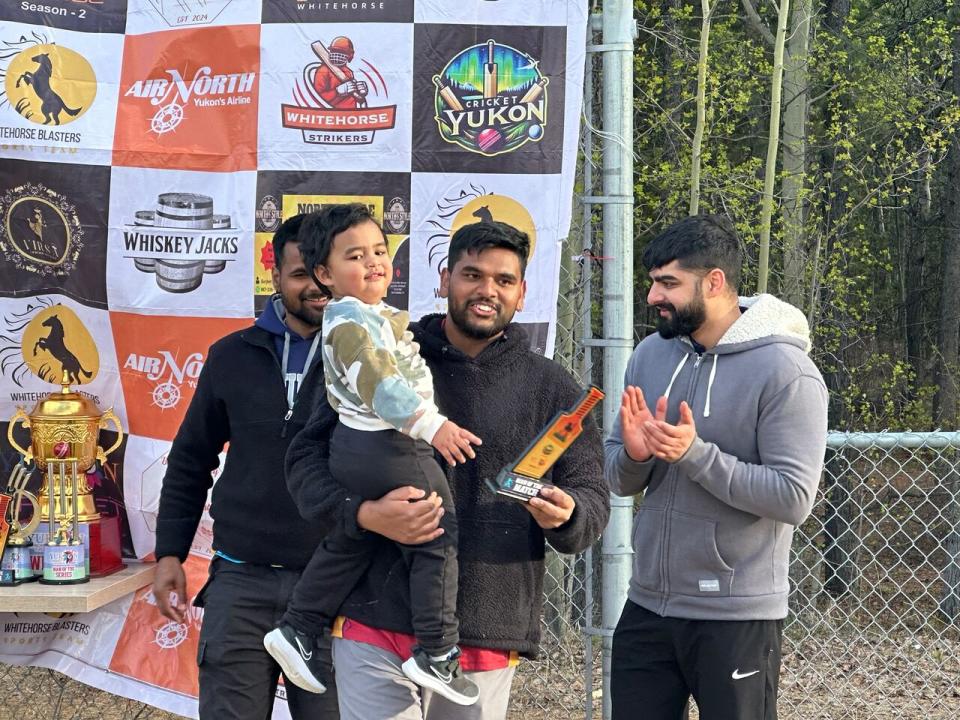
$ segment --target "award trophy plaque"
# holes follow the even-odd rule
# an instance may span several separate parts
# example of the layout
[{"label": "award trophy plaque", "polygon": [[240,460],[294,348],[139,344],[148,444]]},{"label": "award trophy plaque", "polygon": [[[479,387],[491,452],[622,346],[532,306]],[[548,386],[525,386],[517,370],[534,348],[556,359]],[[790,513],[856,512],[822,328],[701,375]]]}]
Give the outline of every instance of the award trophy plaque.
[{"label": "award trophy plaque", "polygon": [[495,479],[485,480],[490,490],[500,495],[525,502],[538,496],[544,485],[541,480],[545,474],[581,433],[583,420],[605,394],[594,386],[589,386],[570,410],[559,412],[528,447],[520,458],[510,465],[502,469]]},{"label": "award trophy plaque", "polygon": [[[104,464],[107,455],[121,445],[123,434],[118,417],[111,411],[101,412],[93,401],[71,390],[65,370],[61,389],[40,400],[29,415],[19,407],[8,425],[8,441],[22,455],[26,466],[35,461],[45,478],[38,497],[39,515],[48,525],[49,532],[44,552],[43,583],[73,583],[86,581],[90,575],[103,576],[121,569],[119,517],[100,517],[86,474],[97,461]],[[110,423],[116,427],[117,439],[106,452],[96,444],[100,430]],[[31,430],[31,449],[23,449],[13,437],[13,430],[18,421]]]},{"label": "award trophy plaque", "polygon": [[[11,499],[8,504],[9,528],[9,536],[0,565],[0,585],[15,585],[39,579],[39,575],[34,570],[32,560],[33,548],[32,534],[38,526],[41,518],[38,500],[34,494],[27,491],[26,486],[31,474],[24,465],[18,463],[11,472],[5,495]],[[28,501],[31,509],[30,518],[25,524],[22,520],[22,512],[24,498]]]}]

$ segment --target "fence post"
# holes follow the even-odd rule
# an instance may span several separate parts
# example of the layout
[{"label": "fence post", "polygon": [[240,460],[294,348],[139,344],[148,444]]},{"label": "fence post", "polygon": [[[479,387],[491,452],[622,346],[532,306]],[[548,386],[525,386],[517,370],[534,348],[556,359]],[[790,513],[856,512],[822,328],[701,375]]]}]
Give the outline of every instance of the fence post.
[{"label": "fence post", "polygon": [[[603,66],[602,87],[603,151],[602,157],[603,189],[603,215],[603,263],[603,384],[606,395],[603,408],[604,428],[609,429],[619,409],[624,374],[633,344],[633,230],[633,34],[632,3],[625,0],[604,0],[602,11]],[[601,617],[603,630],[603,719],[611,716],[609,685],[613,629],[621,614],[631,572],[631,552],[632,499],[612,497],[610,521],[603,537],[602,550],[603,559]]]}]

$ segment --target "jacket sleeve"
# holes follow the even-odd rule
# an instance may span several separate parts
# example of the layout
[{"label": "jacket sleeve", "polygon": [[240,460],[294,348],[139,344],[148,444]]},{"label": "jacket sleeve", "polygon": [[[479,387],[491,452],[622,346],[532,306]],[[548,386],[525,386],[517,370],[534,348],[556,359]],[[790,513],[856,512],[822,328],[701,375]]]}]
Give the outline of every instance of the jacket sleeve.
[{"label": "jacket sleeve", "polygon": [[[576,504],[570,520],[558,528],[544,531],[544,535],[554,549],[562,553],[577,553],[592,545],[601,535],[607,523],[610,507],[608,491],[603,481],[603,457],[601,440],[598,427],[591,414],[584,422],[582,433],[558,460],[552,469],[551,481],[570,495]],[[580,395],[580,388],[564,371],[563,394],[562,400],[567,407],[571,406]]]},{"label": "jacket sleeve", "polygon": [[332,521],[345,529],[348,534],[355,537],[365,532],[356,525],[356,514],[362,499],[352,495],[335,481],[329,470],[329,440],[337,421],[337,414],[323,398],[316,404],[306,425],[292,440],[285,457],[285,470],[287,487],[302,517],[309,521]]},{"label": "jacket sleeve", "polygon": [[[618,411],[610,432],[604,443],[604,473],[606,481],[611,491],[620,496],[632,496],[644,491],[649,483],[655,464],[654,458],[638,462],[628,456],[623,446],[621,420]],[[624,386],[639,385],[639,370],[640,362],[637,349],[631,357],[625,373]]]},{"label": "jacket sleeve", "polygon": [[757,430],[757,439],[761,464],[752,464],[740,461],[735,456],[722,452],[717,445],[696,438],[687,452],[677,463],[681,472],[727,505],[752,514],[796,526],[802,523],[811,512],[822,470],[826,444],[827,422],[827,391],[821,379],[808,375],[800,375],[777,393],[761,410]]},{"label": "jacket sleeve", "polygon": [[195,392],[168,454],[166,472],[162,484],[157,521],[155,554],[158,559],[165,556],[176,556],[182,561],[187,557],[213,482],[212,473],[219,465],[219,455],[230,436],[229,420],[223,400],[216,394],[215,383],[219,354],[216,348],[212,347],[198,379]]}]

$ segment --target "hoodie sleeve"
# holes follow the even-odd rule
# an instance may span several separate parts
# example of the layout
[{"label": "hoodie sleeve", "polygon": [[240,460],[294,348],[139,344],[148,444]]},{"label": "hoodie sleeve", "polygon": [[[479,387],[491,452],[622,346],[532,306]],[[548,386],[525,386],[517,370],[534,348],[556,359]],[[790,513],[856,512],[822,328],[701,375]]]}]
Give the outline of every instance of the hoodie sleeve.
[{"label": "hoodie sleeve", "polygon": [[166,470],[162,485],[157,520],[155,556],[159,558],[172,555],[184,561],[192,544],[207,498],[208,492],[213,483],[212,473],[219,465],[219,455],[230,436],[229,421],[224,403],[217,395],[214,385],[220,353],[212,346],[197,381],[196,390],[168,454]]},{"label": "hoodie sleeve", "polygon": [[[619,411],[616,416],[610,433],[604,442],[604,476],[611,491],[620,496],[632,496],[644,491],[649,483],[655,464],[654,457],[644,461],[636,461],[629,457],[623,445],[621,421]],[[625,372],[624,387],[632,385],[639,386],[639,347],[631,357]]]},{"label": "hoodie sleeve", "polygon": [[796,526],[802,523],[811,512],[822,470],[826,445],[827,423],[827,391],[821,379],[810,375],[799,375],[767,402],[761,410],[757,431],[760,464],[745,463],[722,451],[717,445],[696,438],[687,452],[677,463],[681,472],[727,505],[752,514]]},{"label": "hoodie sleeve", "polygon": [[382,420],[410,437],[430,442],[446,418],[440,414],[431,397],[424,397],[417,389],[413,381],[401,372],[393,351],[378,344],[364,325],[345,319],[332,328],[325,339],[330,358],[337,373],[353,393]]},{"label": "hoodie sleeve", "polygon": [[[608,520],[610,507],[608,491],[602,480],[603,466],[602,444],[598,427],[591,414],[585,419],[582,433],[558,460],[552,469],[551,481],[570,495],[576,504],[570,519],[559,528],[544,531],[544,535],[554,549],[562,553],[577,553],[587,548],[599,538]],[[563,371],[558,368],[563,377],[561,398],[565,406],[570,407],[582,393],[578,385]]]}]

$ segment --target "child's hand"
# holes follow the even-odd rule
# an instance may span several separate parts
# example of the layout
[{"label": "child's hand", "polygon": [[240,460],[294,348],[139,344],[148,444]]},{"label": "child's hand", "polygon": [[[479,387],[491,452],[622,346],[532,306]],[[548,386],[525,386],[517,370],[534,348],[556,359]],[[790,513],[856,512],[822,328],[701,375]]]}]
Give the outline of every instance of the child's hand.
[{"label": "child's hand", "polygon": [[456,466],[457,462],[465,463],[468,458],[472,459],[476,456],[470,443],[478,446],[482,444],[481,440],[470,432],[447,419],[438,429],[431,442],[432,446],[438,450],[450,466]]}]

